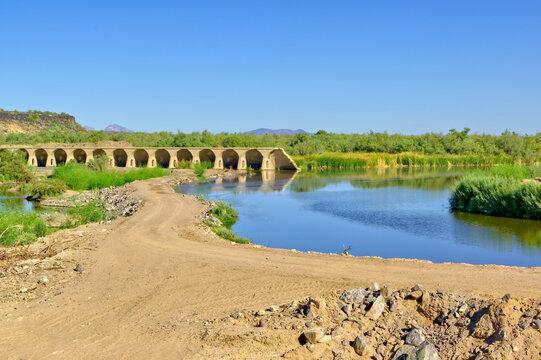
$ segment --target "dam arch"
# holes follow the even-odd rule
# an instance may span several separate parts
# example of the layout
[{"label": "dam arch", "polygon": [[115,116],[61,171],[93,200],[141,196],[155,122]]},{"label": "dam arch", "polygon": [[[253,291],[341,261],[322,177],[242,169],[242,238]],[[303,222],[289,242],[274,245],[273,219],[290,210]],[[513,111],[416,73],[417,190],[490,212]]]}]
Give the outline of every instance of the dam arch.
[{"label": "dam arch", "polygon": [[246,165],[247,167],[251,167],[252,169],[257,170],[261,169],[263,165],[263,154],[259,151],[256,149],[251,149],[246,152]]},{"label": "dam arch", "polygon": [[223,167],[225,169],[237,169],[238,167],[239,159],[239,155],[235,150],[231,149],[227,149],[222,153]]},{"label": "dam arch", "polygon": [[85,151],[81,149],[77,149],[73,152],[73,156],[74,158],[78,163],[85,164],[87,159],[87,155]]},{"label": "dam arch", "polygon": [[159,166],[163,168],[169,168],[171,157],[168,151],[164,149],[158,149],[155,154],[156,164],[156,166]]},{"label": "dam arch", "polygon": [[113,155],[114,165],[116,167],[126,167],[127,165],[127,159],[128,157],[126,151],[122,149],[117,149],[113,151]]},{"label": "dam arch", "polygon": [[45,167],[47,166],[48,154],[44,149],[37,149],[35,152],[35,156],[36,164],[33,166],[41,167]]},{"label": "dam arch", "polygon": [[185,168],[190,168],[193,160],[193,156],[191,152],[187,149],[181,149],[177,151],[177,159],[178,163],[174,165],[176,166],[174,167]]},{"label": "dam arch", "polygon": [[[55,161],[57,166],[63,164],[65,164],[67,161],[67,154],[65,150],[61,149],[56,149],[53,154],[54,158]],[[53,159],[51,157],[51,165],[53,165],[52,162]]]},{"label": "dam arch", "polygon": [[148,166],[149,156],[148,152],[146,150],[142,149],[136,149],[134,153],[134,157],[133,161],[135,161],[136,162],[132,165],[129,166],[142,167]]},{"label": "dam arch", "polygon": [[199,152],[199,159],[201,163],[205,162],[209,162],[213,165],[211,166],[214,167],[215,159],[216,161],[216,156],[214,152],[210,149],[204,149]]}]

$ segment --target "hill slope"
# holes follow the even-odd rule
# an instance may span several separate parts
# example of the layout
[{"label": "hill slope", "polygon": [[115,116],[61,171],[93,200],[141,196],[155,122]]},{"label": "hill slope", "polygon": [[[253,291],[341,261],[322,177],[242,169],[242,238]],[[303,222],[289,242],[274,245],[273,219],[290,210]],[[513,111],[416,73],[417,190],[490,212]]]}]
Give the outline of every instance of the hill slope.
[{"label": "hill slope", "polygon": [[48,112],[34,111],[23,112],[13,111],[6,111],[0,110],[0,134],[15,133],[33,133],[41,131],[84,131],[84,128],[76,122],[74,117],[68,114],[62,113],[60,114]]}]

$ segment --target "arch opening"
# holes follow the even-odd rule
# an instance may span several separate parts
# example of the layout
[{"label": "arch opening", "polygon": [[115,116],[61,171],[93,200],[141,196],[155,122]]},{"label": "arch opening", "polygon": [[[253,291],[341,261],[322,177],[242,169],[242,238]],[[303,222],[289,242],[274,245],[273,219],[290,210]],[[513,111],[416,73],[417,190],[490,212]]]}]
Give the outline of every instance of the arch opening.
[{"label": "arch opening", "polygon": [[122,149],[118,149],[113,152],[114,166],[117,167],[126,167],[127,161],[127,153]]},{"label": "arch opening", "polygon": [[37,164],[35,164],[39,167],[46,167],[47,165],[48,156],[47,152],[43,149],[39,149],[35,151],[35,156]]},{"label": "arch opening", "polygon": [[148,166],[148,164],[149,156],[147,151],[143,149],[138,149],[134,152],[135,166],[138,167],[144,167]]},{"label": "arch opening", "polygon": [[19,151],[23,153],[25,157],[25,159],[27,162],[29,158],[29,154],[27,150],[25,149],[20,149],[16,150]]},{"label": "arch opening", "polygon": [[160,149],[156,151],[155,156],[157,164],[157,166],[159,166],[163,168],[169,168],[170,160],[170,155],[168,151],[163,149]]},{"label": "arch opening", "polygon": [[77,162],[81,164],[85,164],[87,159],[87,155],[85,151],[81,149],[76,149],[73,154],[74,158]]},{"label": "arch opening", "polygon": [[101,156],[106,156],[106,152],[103,150],[101,149],[97,149],[93,151],[93,157],[95,158]]},{"label": "arch opening", "polygon": [[67,159],[67,152],[62,149],[58,149],[54,151],[54,158],[57,166],[65,164]]},{"label": "arch opening", "polygon": [[281,170],[297,170],[297,169],[294,163],[284,154],[283,150],[279,149],[275,149],[277,150],[273,150],[270,154],[271,164],[274,168],[277,168]]},{"label": "arch opening", "polygon": [[177,159],[178,163],[176,165],[177,168],[190,168],[192,163],[193,159],[192,153],[188,150],[186,149],[182,149],[177,152]]},{"label": "arch opening", "polygon": [[216,157],[213,151],[209,149],[204,149],[199,152],[199,157],[201,164],[206,164],[208,168],[213,168],[214,166],[215,161]]},{"label": "arch opening", "polygon": [[225,150],[222,154],[223,163],[223,167],[226,169],[237,169],[238,167],[239,160],[239,156],[237,152],[231,149],[227,149],[229,150]]},{"label": "arch opening", "polygon": [[246,152],[246,162],[247,167],[249,167],[255,170],[257,170],[261,169],[263,162],[263,156],[258,150],[254,149],[253,149]]}]

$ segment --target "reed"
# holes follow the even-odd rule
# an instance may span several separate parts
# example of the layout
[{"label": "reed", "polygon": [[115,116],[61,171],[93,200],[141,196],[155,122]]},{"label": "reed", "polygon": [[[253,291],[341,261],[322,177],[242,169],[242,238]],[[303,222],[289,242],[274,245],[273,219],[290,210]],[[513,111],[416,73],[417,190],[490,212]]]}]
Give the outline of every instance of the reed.
[{"label": "reed", "polygon": [[460,179],[453,187],[450,205],[453,210],[472,213],[509,217],[541,220],[541,184],[531,181],[523,181],[524,176],[530,177],[536,172],[538,168],[525,168],[509,166],[500,166],[483,173],[469,174]]},{"label": "reed", "polygon": [[294,156],[293,159],[301,168],[309,170],[344,169],[383,168],[391,167],[422,166],[430,166],[434,167],[443,166],[492,166],[500,164],[510,164],[514,163],[514,159],[509,156],[477,155],[429,155],[418,153],[405,152],[396,154],[382,153],[327,153],[315,155],[299,156]]}]

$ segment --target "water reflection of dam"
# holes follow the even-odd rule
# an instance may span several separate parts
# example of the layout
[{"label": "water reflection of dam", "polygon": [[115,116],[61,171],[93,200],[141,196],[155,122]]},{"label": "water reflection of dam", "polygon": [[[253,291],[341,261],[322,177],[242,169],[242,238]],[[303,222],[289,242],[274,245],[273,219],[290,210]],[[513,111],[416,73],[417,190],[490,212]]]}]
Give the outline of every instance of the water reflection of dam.
[{"label": "water reflection of dam", "polygon": [[211,184],[213,191],[220,191],[224,190],[238,192],[248,192],[252,191],[265,192],[279,192],[283,191],[291,184],[298,172],[296,171],[266,171],[250,174],[242,174],[234,178],[218,178],[211,182]]}]

